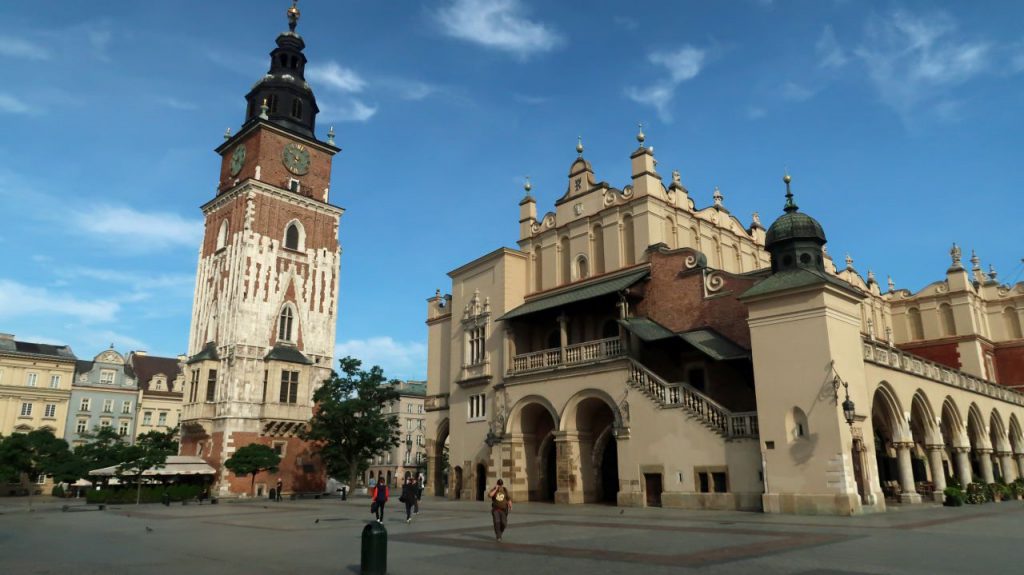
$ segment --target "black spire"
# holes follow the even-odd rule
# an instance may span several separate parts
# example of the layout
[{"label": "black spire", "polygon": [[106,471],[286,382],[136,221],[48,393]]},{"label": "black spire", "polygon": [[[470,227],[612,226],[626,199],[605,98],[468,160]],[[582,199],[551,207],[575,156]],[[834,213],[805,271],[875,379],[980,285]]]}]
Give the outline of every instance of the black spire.
[{"label": "black spire", "polygon": [[277,47],[270,53],[271,60],[269,71],[257,82],[246,96],[247,104],[246,123],[261,115],[261,109],[265,102],[267,108],[267,115],[270,122],[295,133],[315,139],[315,118],[319,110],[311,88],[304,78],[304,70],[307,60],[303,52],[305,45],[303,39],[295,31],[300,14],[295,0],[287,12],[289,31],[281,33],[276,40]]}]

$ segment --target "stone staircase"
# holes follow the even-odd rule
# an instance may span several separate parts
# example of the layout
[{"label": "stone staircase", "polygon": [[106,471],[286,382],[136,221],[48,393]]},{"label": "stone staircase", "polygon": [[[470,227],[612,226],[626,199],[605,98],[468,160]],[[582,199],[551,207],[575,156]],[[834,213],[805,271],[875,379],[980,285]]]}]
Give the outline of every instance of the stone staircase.
[{"label": "stone staircase", "polygon": [[660,408],[667,409],[680,408],[714,432],[727,439],[757,438],[759,433],[757,411],[734,413],[701,392],[684,382],[669,383],[638,362],[631,359],[630,372],[628,384],[656,403]]}]

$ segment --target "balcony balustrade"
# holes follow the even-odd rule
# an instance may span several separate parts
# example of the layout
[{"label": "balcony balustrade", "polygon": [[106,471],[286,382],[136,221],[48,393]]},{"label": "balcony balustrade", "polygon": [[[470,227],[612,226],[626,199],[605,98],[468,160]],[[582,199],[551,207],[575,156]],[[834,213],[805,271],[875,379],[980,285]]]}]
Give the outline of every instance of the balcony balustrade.
[{"label": "balcony balustrade", "polygon": [[614,337],[575,344],[562,348],[549,349],[513,356],[509,370],[509,374],[516,374],[533,371],[580,364],[623,356],[625,351],[620,338]]}]

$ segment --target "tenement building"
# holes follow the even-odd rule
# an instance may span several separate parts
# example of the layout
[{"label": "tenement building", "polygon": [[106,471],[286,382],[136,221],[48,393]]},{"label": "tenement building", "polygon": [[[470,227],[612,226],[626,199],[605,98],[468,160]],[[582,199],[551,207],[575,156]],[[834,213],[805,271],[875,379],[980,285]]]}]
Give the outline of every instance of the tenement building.
[{"label": "tenement building", "polygon": [[950,267],[934,282],[916,293],[860,275],[848,257],[842,270],[829,258],[823,226],[799,210],[786,175],[783,213],[765,230],[756,213],[746,226],[730,211],[716,188],[711,206],[699,208],[677,172],[665,183],[642,133],[630,157],[632,180],[620,189],[598,179],[579,143],[562,196],[551,211],[540,216],[528,182],[519,209],[519,249],[501,248],[450,271],[451,291],[428,299],[427,444],[432,491],[454,498],[483,499],[485,486],[502,477],[516,500],[726,509],[762,509],[767,512],[853,514],[885,509],[887,502],[916,503],[937,498],[948,483],[1011,481],[1024,473],[1024,394],[1023,283],[1004,285],[974,257],[966,270],[960,248],[953,246]]},{"label": "tenement building", "polygon": [[101,428],[113,428],[126,442],[133,443],[135,430],[135,418],[138,405],[139,393],[135,378],[126,363],[125,357],[114,349],[113,345],[108,349],[96,355],[92,361],[78,360],[76,364],[64,437],[72,447],[87,443],[87,435]]},{"label": "tenement building", "polygon": [[6,436],[16,433],[26,433],[39,429],[49,429],[57,438],[64,435],[76,359],[70,347],[16,340],[14,335],[0,333],[0,435]]},{"label": "tenement building", "polygon": [[366,486],[379,477],[383,477],[387,484],[394,486],[406,478],[413,477],[418,479],[426,469],[425,434],[426,429],[425,424],[424,400],[427,382],[419,381],[398,382],[399,399],[385,407],[384,413],[392,415],[399,423],[400,440],[398,445],[372,459],[366,473]]},{"label": "tenement building", "polygon": [[147,355],[146,351],[134,351],[126,358],[129,368],[136,378],[139,394],[139,405],[136,418],[136,436],[152,431],[169,432],[178,428],[181,413],[184,384],[184,376],[180,365],[187,359],[184,355],[174,358]]},{"label": "tenement building", "polygon": [[[285,493],[323,490],[324,468],[298,434],[312,416],[312,394],[330,374],[334,351],[340,256],[338,229],[342,209],[329,203],[331,162],[338,149],[331,129],[325,142],[316,135],[317,102],[305,76],[304,39],[294,31],[300,15],[294,4],[288,11],[289,30],[280,34],[270,55],[270,67],[246,95],[245,121],[237,133],[226,137],[216,150],[222,159],[215,196],[202,206],[206,229],[199,253],[182,412],[181,455],[200,455],[218,471],[215,490],[222,496],[249,492],[250,478],[233,476],[222,465],[239,447],[255,442],[274,447],[282,456],[280,471]],[[257,482],[275,482],[278,474],[256,478]]]}]

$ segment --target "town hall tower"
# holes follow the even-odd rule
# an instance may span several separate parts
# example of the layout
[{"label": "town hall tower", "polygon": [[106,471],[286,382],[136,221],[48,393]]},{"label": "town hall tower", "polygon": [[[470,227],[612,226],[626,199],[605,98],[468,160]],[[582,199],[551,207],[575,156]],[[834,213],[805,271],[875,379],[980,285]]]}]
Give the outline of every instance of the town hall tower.
[{"label": "town hall tower", "polygon": [[317,102],[305,78],[304,40],[295,31],[300,12],[294,4],[287,12],[290,30],[278,35],[268,71],[248,92],[245,122],[236,134],[225,133],[225,140],[216,150],[222,161],[215,197],[202,206],[206,227],[200,249],[185,374],[187,378],[182,416],[181,454],[201,456],[216,469],[215,492],[223,497],[249,492],[250,479],[235,477],[222,465],[236,450],[251,443],[269,445],[283,457],[279,472],[257,476],[257,490],[270,488],[281,477],[284,493],[323,490],[324,467],[297,434],[311,418],[313,392],[330,373],[334,352],[340,257],[338,230],[342,209],[329,203],[331,160],[341,149],[335,146],[333,128],[322,142],[316,135]]}]

